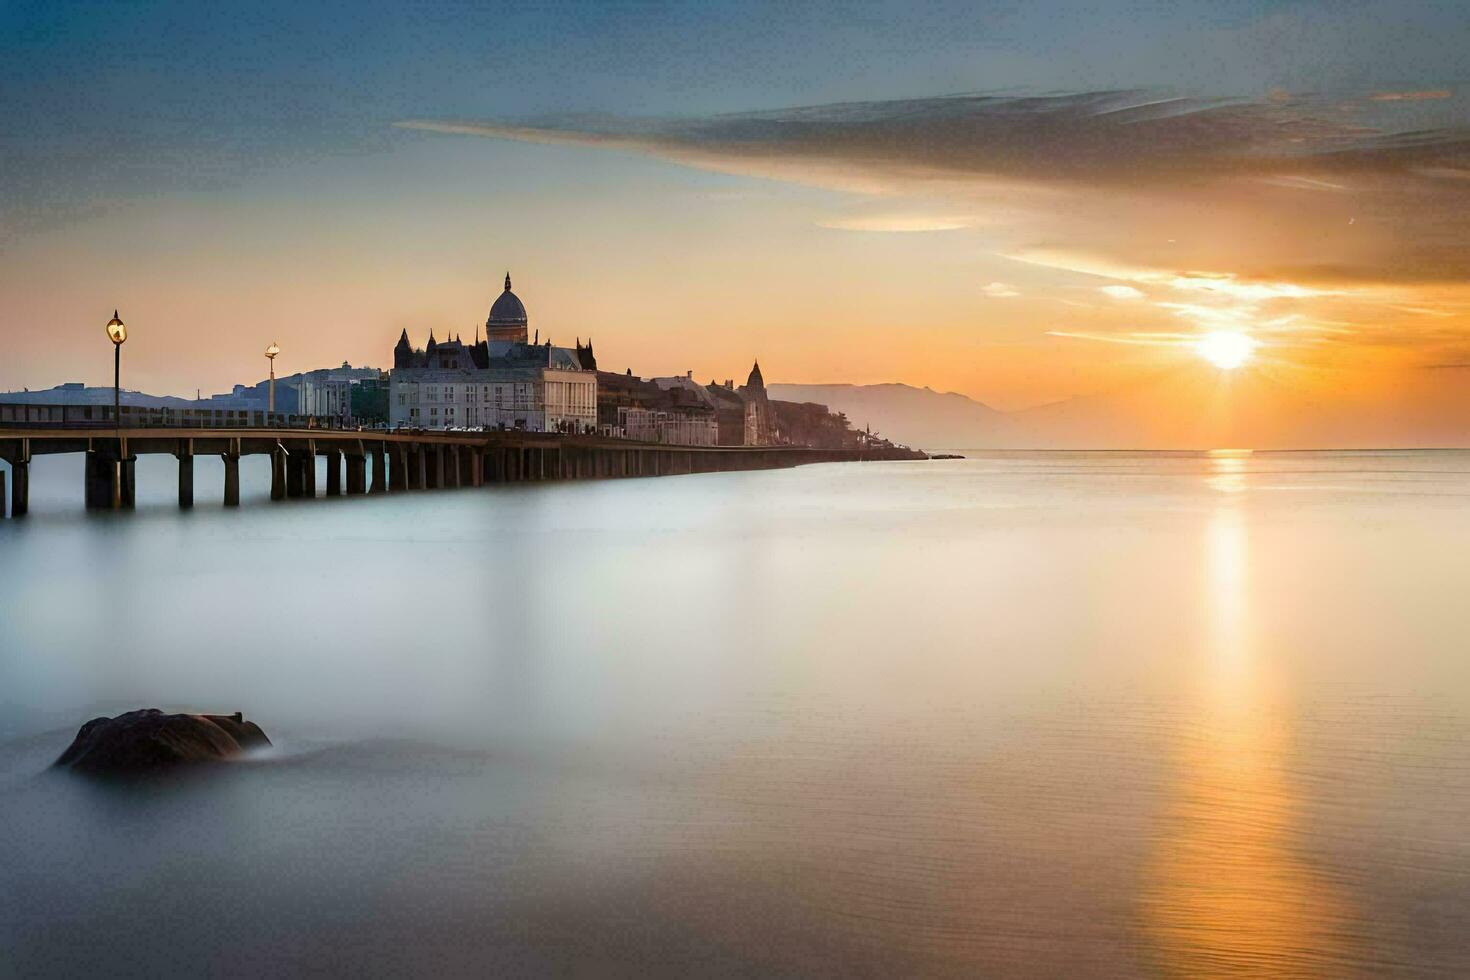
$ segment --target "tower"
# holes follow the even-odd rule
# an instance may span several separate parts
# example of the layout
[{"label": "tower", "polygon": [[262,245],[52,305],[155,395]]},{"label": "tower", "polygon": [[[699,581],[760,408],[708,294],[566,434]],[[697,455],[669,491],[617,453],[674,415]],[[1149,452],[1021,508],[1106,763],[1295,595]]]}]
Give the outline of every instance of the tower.
[{"label": "tower", "polygon": [[580,338],[577,339],[576,348],[576,356],[583,370],[596,370],[596,360],[590,336],[588,342],[584,347],[580,342]]},{"label": "tower", "polygon": [[402,331],[400,339],[394,349],[394,368],[408,368],[413,366],[413,349],[408,339],[406,329]]}]

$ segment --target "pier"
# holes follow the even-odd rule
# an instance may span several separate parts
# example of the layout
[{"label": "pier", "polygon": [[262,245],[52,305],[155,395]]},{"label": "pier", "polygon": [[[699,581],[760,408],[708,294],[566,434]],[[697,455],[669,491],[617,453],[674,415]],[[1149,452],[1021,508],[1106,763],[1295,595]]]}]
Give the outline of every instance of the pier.
[{"label": "pier", "polygon": [[194,505],[194,462],[197,456],[218,456],[224,463],[223,506],[240,505],[240,458],[251,455],[270,456],[270,499],[318,498],[316,457],[326,457],[325,497],[473,487],[499,483],[643,477],[780,468],[812,463],[926,458],[922,453],[898,449],[826,449],[792,446],[680,446],[587,436],[511,431],[486,432],[363,430],[300,428],[126,428],[0,427],[0,458],[11,466],[8,492],[0,472],[0,516],[22,517],[29,509],[30,462],[38,455],[85,453],[84,498],[87,509],[131,509],[135,502],[135,465],[138,455],[174,455],[178,465],[178,506],[188,508]]}]

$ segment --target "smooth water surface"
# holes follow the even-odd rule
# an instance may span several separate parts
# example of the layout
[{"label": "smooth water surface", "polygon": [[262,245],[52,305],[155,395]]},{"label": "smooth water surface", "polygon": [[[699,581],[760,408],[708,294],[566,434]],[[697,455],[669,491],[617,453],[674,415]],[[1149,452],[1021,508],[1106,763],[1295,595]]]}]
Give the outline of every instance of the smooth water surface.
[{"label": "smooth water surface", "polygon": [[[172,460],[144,458],[135,514],[83,514],[80,461],[49,457],[34,464],[32,516],[0,530],[0,973],[499,973],[524,970],[613,974],[1465,974],[1470,971],[1470,453],[982,454],[963,461],[821,465],[789,470],[268,503],[263,473],[247,469],[245,506],[218,508],[219,473],[200,459],[194,512],[174,509]],[[150,706],[247,714],[277,742],[265,755],[157,784],[103,787],[45,769],[88,717]]]}]

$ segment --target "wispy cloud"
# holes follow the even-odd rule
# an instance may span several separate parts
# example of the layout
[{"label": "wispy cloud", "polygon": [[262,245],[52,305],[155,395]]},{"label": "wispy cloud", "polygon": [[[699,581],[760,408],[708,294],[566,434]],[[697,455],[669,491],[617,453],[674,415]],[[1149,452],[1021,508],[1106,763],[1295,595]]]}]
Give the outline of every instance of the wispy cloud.
[{"label": "wispy cloud", "polygon": [[[1107,91],[1035,97],[963,96],[840,104],[663,121],[584,116],[522,123],[405,119],[399,127],[523,140],[634,148],[676,156],[683,153],[752,160],[775,156],[839,161],[922,173],[1013,178],[1029,182],[1079,181],[1085,184],[1245,175],[1290,177],[1295,170],[1345,174],[1403,172],[1410,166],[1463,158],[1467,136],[1461,131],[1390,133],[1344,119],[1336,104],[1325,100],[1277,96],[1266,100],[1170,98],[1142,91]],[[1428,98],[1438,93],[1380,93],[1372,98]]]},{"label": "wispy cloud", "polygon": [[1279,277],[1295,283],[1461,281],[1470,273],[1470,225],[1458,217],[1470,209],[1470,181],[1447,178],[1470,173],[1470,123],[1459,100],[1445,99],[1438,129],[1386,106],[1385,101],[1425,101],[1449,90],[1427,88],[1357,97],[1175,98],[1145,91],[1106,91],[1027,97],[976,95],[842,104],[664,120],[582,117],[517,122],[408,119],[398,125],[417,130],[633,151],[713,170],[801,182],[865,194],[942,196],[958,205],[951,214],[830,219],[828,226],[867,231],[943,230],[958,225],[984,224],[997,250],[1038,249],[1053,241],[1115,261],[1152,268],[1228,270],[1244,282]]},{"label": "wispy cloud", "polygon": [[993,298],[1012,298],[1021,296],[1022,294],[1012,286],[1008,284],[1000,282],[990,282],[982,288],[982,292],[986,295]]},{"label": "wispy cloud", "polygon": [[1058,330],[1049,330],[1046,335],[1056,337],[1119,344],[1140,346],[1173,347],[1193,345],[1199,341],[1199,335],[1195,334],[1152,332],[1104,333]]},{"label": "wispy cloud", "polygon": [[971,223],[961,216],[936,214],[892,212],[890,213],[842,215],[818,219],[817,224],[822,227],[838,230],[870,232],[903,233],[953,231],[968,227]]},{"label": "wispy cloud", "polygon": [[1113,299],[1122,300],[1137,300],[1145,298],[1145,293],[1134,287],[1121,284],[1112,284],[1099,287],[1099,291]]},{"label": "wispy cloud", "polygon": [[1384,102],[1440,100],[1451,98],[1454,93],[1446,89],[1435,89],[1433,90],[1405,91],[1387,91],[1374,93],[1370,97],[1371,101]]}]

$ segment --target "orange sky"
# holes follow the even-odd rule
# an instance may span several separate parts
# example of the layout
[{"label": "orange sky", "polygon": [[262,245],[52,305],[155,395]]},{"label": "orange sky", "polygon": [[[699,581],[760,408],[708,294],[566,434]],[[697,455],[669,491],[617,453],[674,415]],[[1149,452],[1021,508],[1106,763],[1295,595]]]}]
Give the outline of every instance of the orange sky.
[{"label": "orange sky", "polygon": [[[508,267],[542,339],[594,338],[602,367],[648,375],[693,372],[699,379],[743,377],[756,356],[773,382],[899,382],[961,392],[1005,411],[1100,395],[1128,404],[1132,445],[1175,440],[1163,419],[1204,412],[1213,384],[1156,396],[1160,376],[1218,375],[1195,353],[1199,336],[1216,331],[1245,333],[1259,346],[1246,369],[1272,391],[1238,435],[1257,444],[1343,438],[1344,427],[1396,407],[1381,439],[1409,443],[1452,438],[1470,400],[1470,290],[1464,283],[1470,177],[1460,141],[1384,149],[1385,115],[1416,100],[1294,101],[1276,96],[1230,108],[1098,96],[1008,103],[933,100],[870,108],[859,126],[819,108],[800,120],[751,115],[733,143],[727,116],[672,130],[525,129],[474,123],[408,122],[389,150],[352,159],[295,162],[252,177],[229,194],[177,193],[120,202],[31,233],[7,250],[0,277],[6,340],[0,388],[111,381],[103,324],[117,306],[130,326],[124,385],[160,394],[210,393],[264,376],[264,346],[279,341],[281,373],[342,363],[388,366],[398,332],[474,335]],[[1305,427],[1298,406],[1310,405],[1317,421]]]}]

